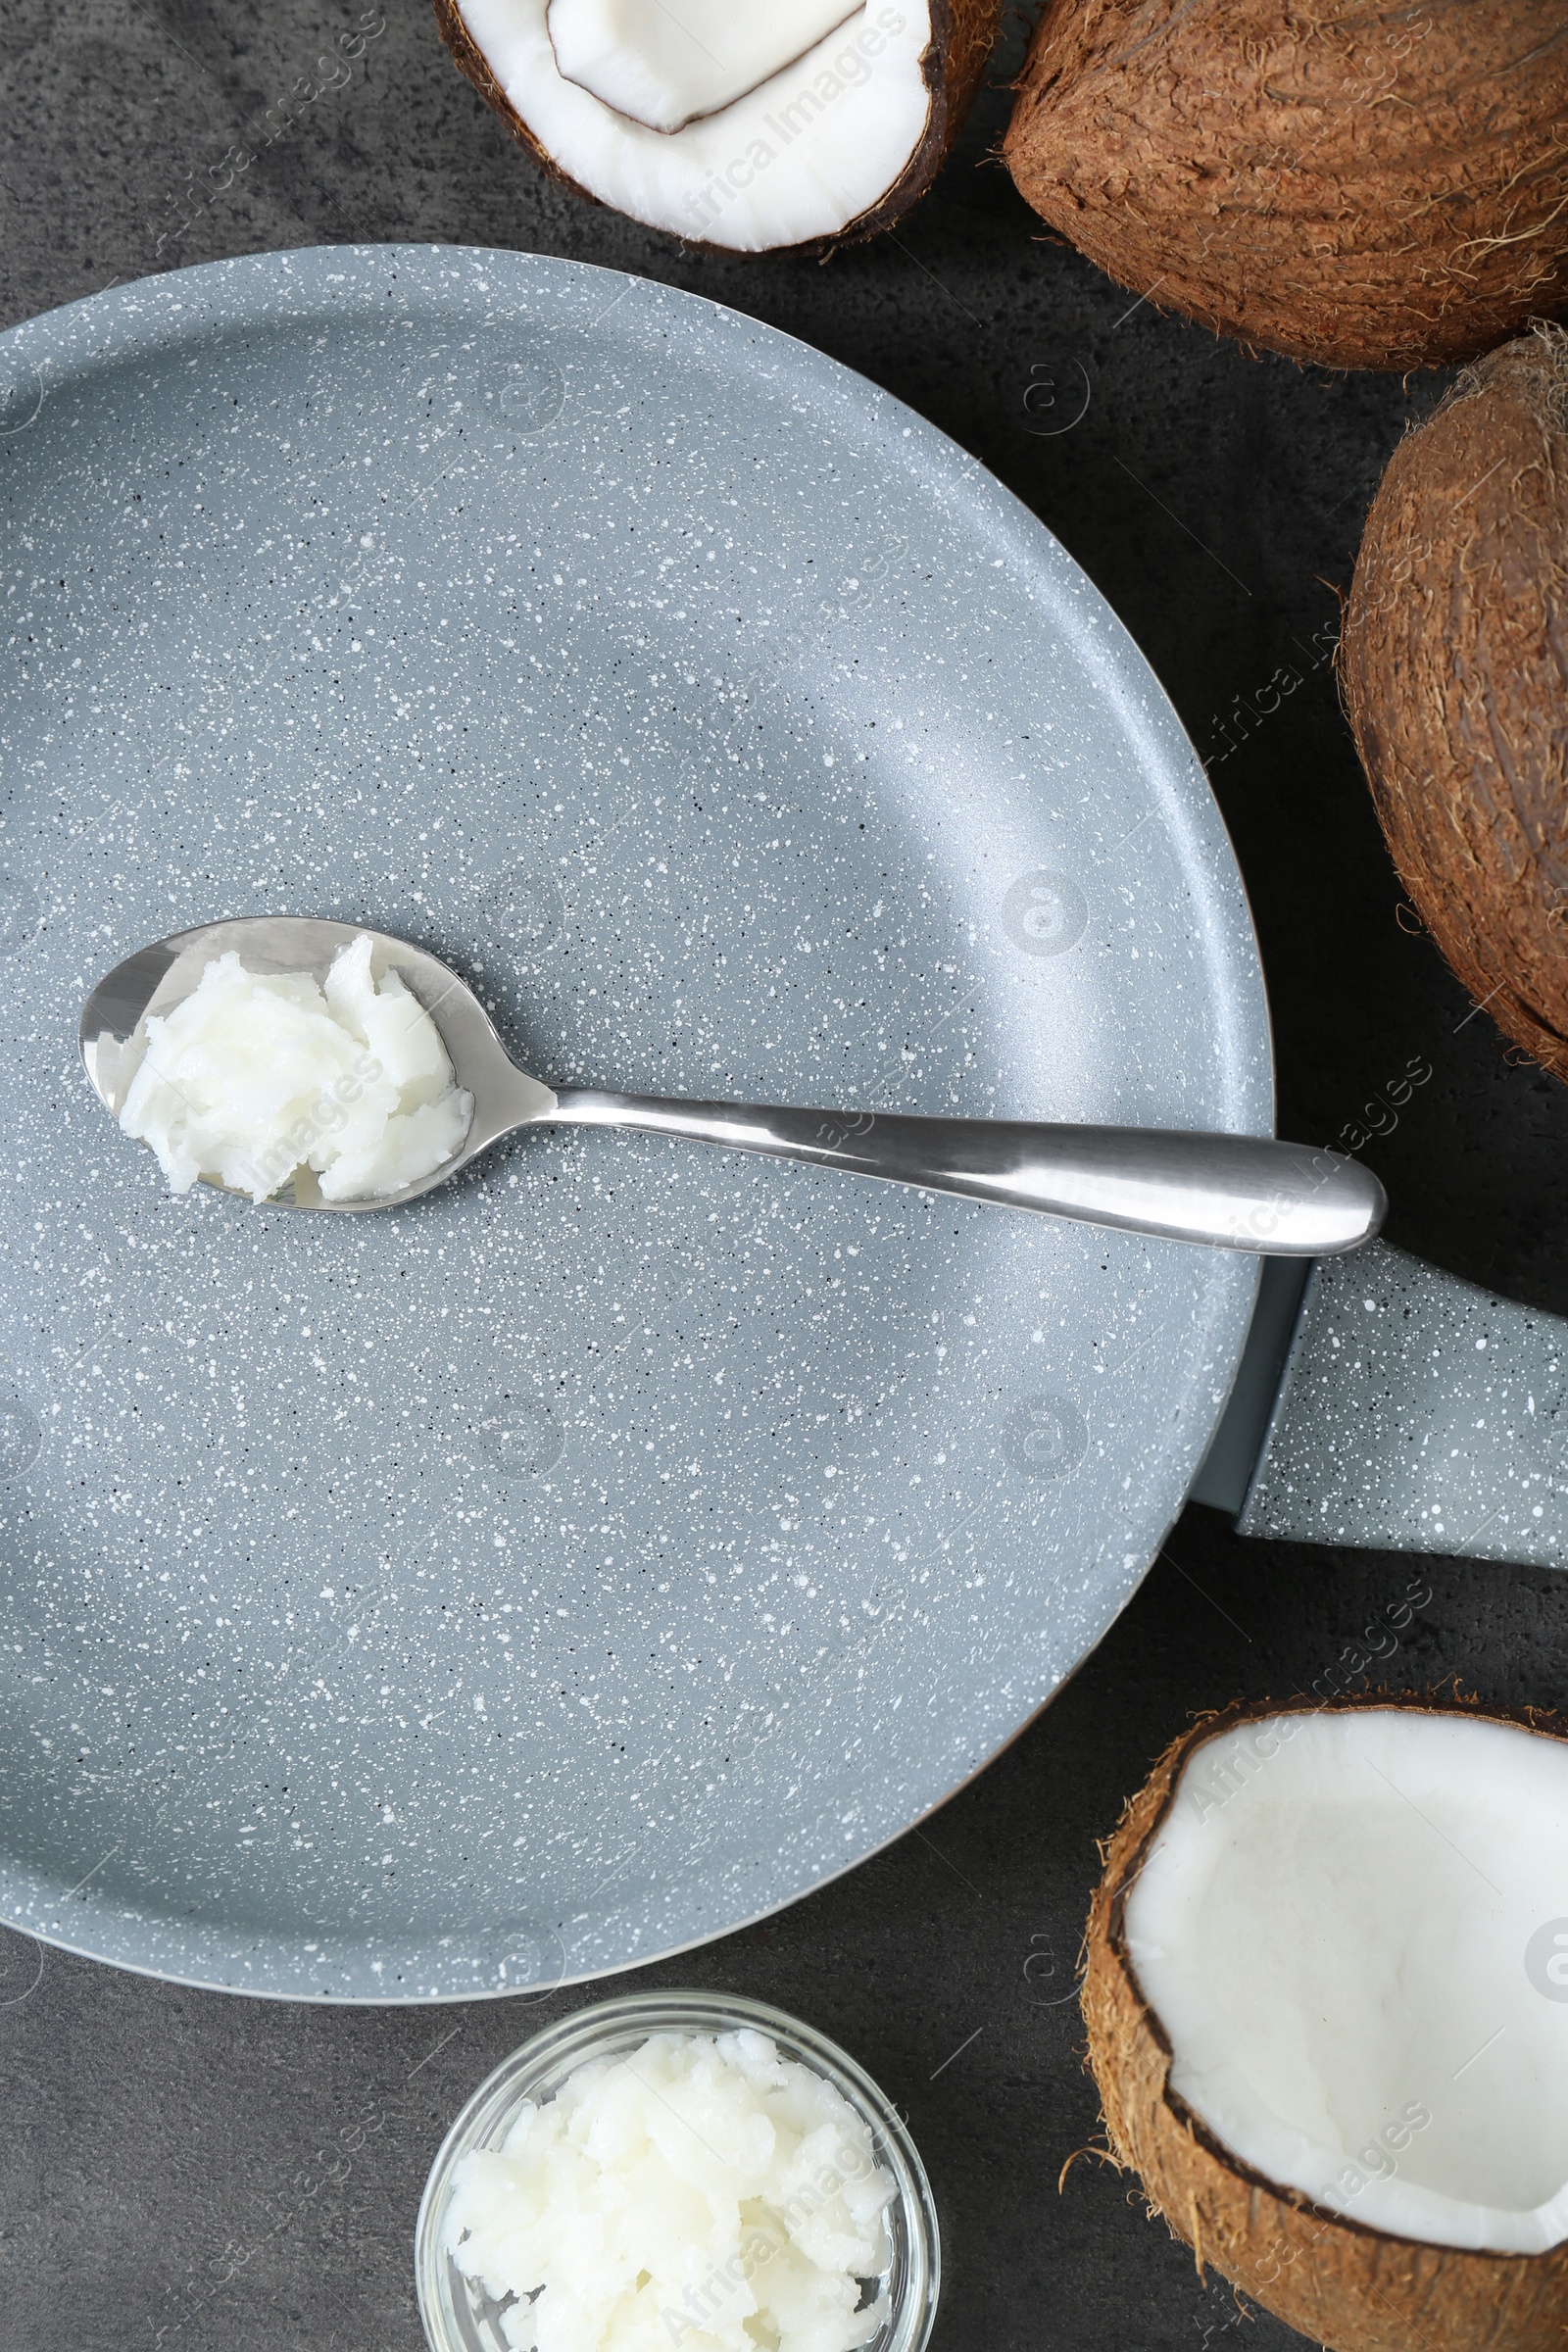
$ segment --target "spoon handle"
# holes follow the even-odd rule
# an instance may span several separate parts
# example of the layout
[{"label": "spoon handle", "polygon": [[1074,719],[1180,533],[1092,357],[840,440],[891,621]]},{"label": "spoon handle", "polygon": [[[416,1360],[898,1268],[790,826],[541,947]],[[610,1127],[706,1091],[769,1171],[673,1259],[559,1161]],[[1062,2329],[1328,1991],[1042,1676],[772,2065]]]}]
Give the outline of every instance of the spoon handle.
[{"label": "spoon handle", "polygon": [[1352,1250],[1377,1234],[1387,1202],[1378,1178],[1354,1161],[1324,1150],[1235,1135],[929,1117],[694,1102],[567,1089],[542,1117],[550,1123],[625,1128],[782,1158],[1086,1222],[1222,1248],[1281,1256],[1332,1255]]}]

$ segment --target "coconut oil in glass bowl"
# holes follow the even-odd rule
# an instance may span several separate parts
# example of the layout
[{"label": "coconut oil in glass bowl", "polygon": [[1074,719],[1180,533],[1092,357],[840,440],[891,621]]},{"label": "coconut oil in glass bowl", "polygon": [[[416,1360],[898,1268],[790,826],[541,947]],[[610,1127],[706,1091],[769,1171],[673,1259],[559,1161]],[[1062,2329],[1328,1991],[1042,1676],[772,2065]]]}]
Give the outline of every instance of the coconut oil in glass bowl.
[{"label": "coconut oil in glass bowl", "polygon": [[[525,2101],[540,2105],[553,2099],[572,2074],[593,2060],[631,2058],[652,2035],[710,2036],[748,2031],[767,2035],[783,2060],[800,2064],[840,2095],[868,2139],[875,2164],[894,2184],[882,2217],[889,2253],[881,2275],[860,2282],[861,2305],[885,2302],[885,2316],[859,2352],[924,2352],[934,2321],[940,2284],[940,2238],[935,2206],[923,2166],[903,2121],[876,2083],[845,2052],[809,2027],[763,2003],[740,1996],[695,1991],[626,1995],[576,2012],[541,2032],[505,2060],[467,2101],[435,2159],[420,2205],[415,2242],[419,2311],[431,2352],[512,2352],[502,2322],[514,2299],[497,2300],[454,2259],[452,2236],[457,2169],[470,2150],[499,2150]],[[673,2342],[701,2340],[701,2326],[685,2306],[669,2325]]]}]

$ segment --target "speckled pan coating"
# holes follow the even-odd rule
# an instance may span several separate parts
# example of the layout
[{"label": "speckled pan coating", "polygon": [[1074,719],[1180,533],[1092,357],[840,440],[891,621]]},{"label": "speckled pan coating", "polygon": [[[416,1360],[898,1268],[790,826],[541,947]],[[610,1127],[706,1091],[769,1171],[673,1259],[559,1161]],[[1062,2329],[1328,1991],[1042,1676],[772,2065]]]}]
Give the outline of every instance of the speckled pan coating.
[{"label": "speckled pan coating", "polygon": [[1377,1241],[1344,1260],[1319,1260],[1310,1270],[1288,1364],[1236,1524],[1242,1534],[1568,1568],[1568,1501],[1560,1470],[1568,1413],[1568,1320],[1506,1299]]},{"label": "speckled pan coating", "polygon": [[524,1064],[547,1078],[790,1102],[1270,1129],[1271,1075],[1264,998],[1244,895],[1203,776],[1156,682],[1106,606],[1051,536],[956,447],[876,389],[773,330],[659,285],[527,255],[384,247],[245,259],[115,290],[0,337],[0,1847],[7,1921],[129,1967],[262,1994],[394,2001],[488,1994],[645,1962],[787,1902],[892,1838],[976,1769],[1046,1700],[1127,1599],[1182,1499],[1226,1390],[1251,1302],[1255,1264],[630,1136],[530,1134],[412,1210],[345,1221],[262,1211],[205,1189],[178,1201],[92,1098],[74,1046],[84,992],[117,957],[172,927],[268,908],[359,918],[426,943],[476,980]]}]

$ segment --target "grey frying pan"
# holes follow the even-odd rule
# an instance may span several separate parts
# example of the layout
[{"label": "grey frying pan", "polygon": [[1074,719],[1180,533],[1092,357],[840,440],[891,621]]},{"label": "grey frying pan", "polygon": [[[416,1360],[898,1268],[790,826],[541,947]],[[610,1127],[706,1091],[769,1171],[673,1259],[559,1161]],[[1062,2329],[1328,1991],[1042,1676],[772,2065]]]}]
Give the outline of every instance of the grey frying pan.
[{"label": "grey frying pan", "polygon": [[894,400],[778,333],[664,287],[526,255],[399,247],[270,255],[122,287],[0,337],[0,1918],[75,1950],[194,1983],[289,1997],[399,2002],[494,1994],[630,1966],[735,1928],[848,1868],[941,1801],[1042,1706],[1127,1601],[1193,1486],[1263,1533],[1558,1558],[1562,1506],[1545,1466],[1561,1387],[1553,1330],[1377,1247],[1257,1298],[1257,1261],[621,1133],[514,1139],[425,1200],[384,1218],[298,1218],[200,1189],[178,1200],[104,1113],[76,1061],[75,1021],[93,981],[142,943],[219,917],[304,910],[421,942],[470,980],[524,1068],[637,1093],[1267,1134],[1273,1125],[1268,1017],[1246,898],[1204,776],[1150,668],[1080,569],[976,465]]}]

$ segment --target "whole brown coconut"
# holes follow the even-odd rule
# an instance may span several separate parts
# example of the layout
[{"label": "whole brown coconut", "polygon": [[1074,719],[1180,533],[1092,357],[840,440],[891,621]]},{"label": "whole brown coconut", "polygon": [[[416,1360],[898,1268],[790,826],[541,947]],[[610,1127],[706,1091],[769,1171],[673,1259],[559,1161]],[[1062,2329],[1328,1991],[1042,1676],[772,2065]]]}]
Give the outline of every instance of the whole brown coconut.
[{"label": "whole brown coconut", "polygon": [[[1123,1908],[1191,1757],[1207,1742],[1229,1740],[1241,1728],[1283,1713],[1327,1711],[1317,1699],[1301,1697],[1282,1708],[1242,1703],[1202,1720],[1169,1746],[1124,1813],[1109,1845],[1088,1924],[1082,2002],[1090,2064],[1101,2097],[1113,2161],[1138,2175],[1151,2204],[1199,2258],[1326,2352],[1561,2352],[1568,2339],[1568,2243],[1537,2256],[1501,2255],[1415,2243],[1380,2233],[1271,2183],[1235,2161],[1168,2086],[1171,2050],[1138,1984],[1123,1939]],[[1455,1701],[1376,1695],[1328,1702],[1334,1711],[1399,1704],[1464,1707],[1470,1715],[1561,1734],[1558,1724],[1535,1710],[1494,1710]]]},{"label": "whole brown coconut", "polygon": [[1389,466],[1368,516],[1346,617],[1341,660],[1348,707],[1389,847],[1411,899],[1453,970],[1503,1032],[1557,1076],[1568,1081],[1568,333],[1550,325],[1511,343],[1466,371],[1430,420],[1403,441]]},{"label": "whole brown coconut", "polygon": [[1244,342],[1333,367],[1396,368],[1469,359],[1568,302],[1568,8],[1545,0],[1052,0],[1029,51],[1004,153],[1026,201],[1122,285]]},{"label": "whole brown coconut", "polygon": [[[929,190],[960,130],[981,86],[985,69],[1001,28],[1003,0],[929,0],[931,36],[920,62],[929,104],[920,141],[894,181],[875,203],[828,236],[802,246],[765,248],[818,254],[867,239],[892,226]],[[574,194],[593,204],[600,202],[540,140],[503,89],[464,17],[464,0],[431,0],[438,29],[457,66],[532,160]],[[649,220],[693,248],[730,254],[736,249],[692,234],[685,224]]]}]

